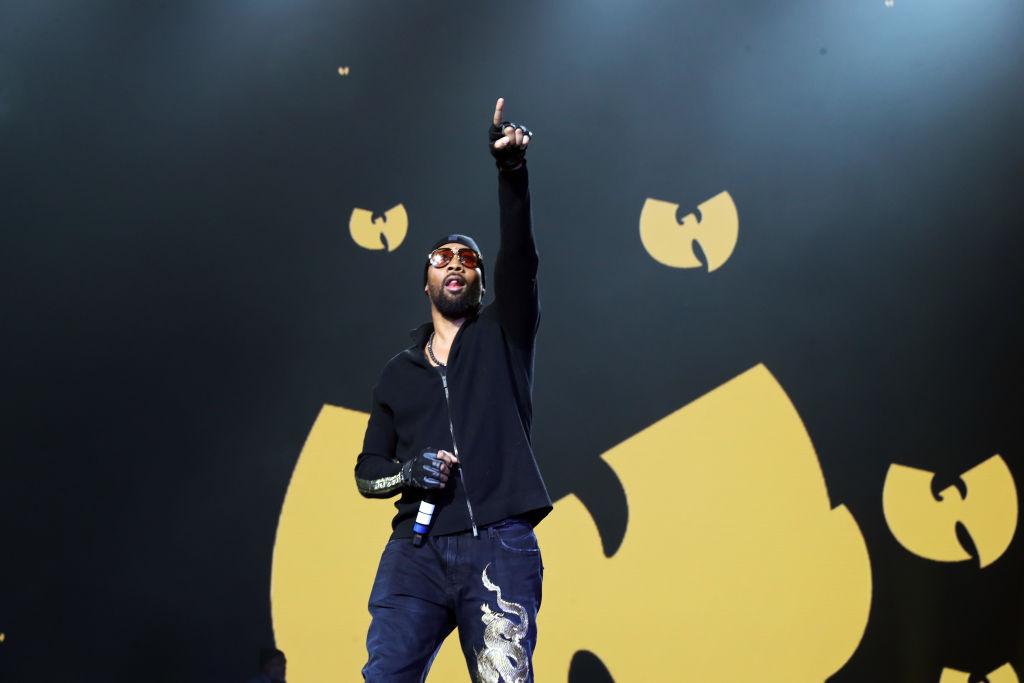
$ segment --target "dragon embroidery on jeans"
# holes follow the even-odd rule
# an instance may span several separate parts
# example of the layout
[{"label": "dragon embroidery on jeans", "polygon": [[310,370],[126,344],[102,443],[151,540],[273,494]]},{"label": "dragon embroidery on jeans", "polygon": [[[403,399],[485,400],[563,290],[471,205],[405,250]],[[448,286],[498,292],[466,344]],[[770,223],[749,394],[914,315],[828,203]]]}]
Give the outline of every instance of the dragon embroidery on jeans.
[{"label": "dragon embroidery on jeans", "polygon": [[[481,607],[483,613],[482,620],[485,626],[484,635],[484,649],[477,653],[478,676],[480,683],[525,683],[529,675],[529,666],[527,654],[520,642],[525,636],[529,627],[529,619],[526,611],[520,604],[502,599],[500,587],[491,582],[487,574],[488,564],[482,572],[483,585],[490,591],[496,593],[496,600],[500,611],[492,611],[489,605],[485,603]],[[518,625],[508,618],[507,613],[514,614],[518,619]]]}]

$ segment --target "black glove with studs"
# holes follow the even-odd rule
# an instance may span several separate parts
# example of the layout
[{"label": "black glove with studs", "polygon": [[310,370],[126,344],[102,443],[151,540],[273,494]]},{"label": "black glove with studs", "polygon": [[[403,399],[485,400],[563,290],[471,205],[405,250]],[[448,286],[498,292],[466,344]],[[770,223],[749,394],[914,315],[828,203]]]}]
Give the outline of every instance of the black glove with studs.
[{"label": "black glove with studs", "polygon": [[[526,146],[515,144],[515,130],[522,131],[523,136],[532,139],[533,133],[525,126],[506,121],[502,121],[499,125],[490,125],[489,130],[489,146],[491,154],[495,158],[497,167],[501,170],[513,170],[525,163]],[[505,137],[507,128],[513,128],[508,134],[511,140],[501,148],[495,148],[495,143]]]},{"label": "black glove with studs", "polygon": [[429,447],[404,464],[401,470],[403,486],[425,489],[439,489],[444,487],[447,480],[447,465],[442,468],[445,462],[438,457],[437,449]]}]

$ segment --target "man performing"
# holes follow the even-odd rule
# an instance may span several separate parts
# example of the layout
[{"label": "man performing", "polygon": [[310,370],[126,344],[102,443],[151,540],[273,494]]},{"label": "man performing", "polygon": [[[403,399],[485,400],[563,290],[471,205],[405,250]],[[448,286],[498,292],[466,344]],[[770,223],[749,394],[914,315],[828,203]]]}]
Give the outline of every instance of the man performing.
[{"label": "man performing", "polygon": [[[400,492],[391,538],[384,549],[370,596],[371,623],[367,637],[368,661],[362,671],[366,681],[424,681],[442,641],[456,626],[472,679],[492,683],[533,682],[532,657],[536,642],[536,617],[540,606],[543,566],[533,527],[553,508],[531,449],[532,395],[535,340],[539,319],[537,282],[538,256],[534,243],[525,155],[532,134],[525,127],[502,121],[504,99],[497,99],[488,141],[499,171],[500,247],[489,277],[478,243],[464,234],[448,234],[433,244],[425,262],[424,289],[431,304],[431,321],[413,331],[414,344],[388,361],[375,387],[370,418],[354,475],[362,495],[387,498]],[[424,499],[434,506],[432,523],[416,516]],[[494,302],[481,308],[486,282],[493,279]]]}]

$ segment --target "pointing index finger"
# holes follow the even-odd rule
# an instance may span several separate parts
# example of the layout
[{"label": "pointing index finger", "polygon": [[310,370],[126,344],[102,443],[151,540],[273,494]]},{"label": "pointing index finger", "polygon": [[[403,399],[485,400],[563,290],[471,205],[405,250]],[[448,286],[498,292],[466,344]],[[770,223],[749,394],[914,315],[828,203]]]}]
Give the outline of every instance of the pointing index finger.
[{"label": "pointing index finger", "polygon": [[504,103],[504,99],[499,97],[496,102],[495,109],[492,122],[494,126],[498,126],[502,120],[502,115]]}]

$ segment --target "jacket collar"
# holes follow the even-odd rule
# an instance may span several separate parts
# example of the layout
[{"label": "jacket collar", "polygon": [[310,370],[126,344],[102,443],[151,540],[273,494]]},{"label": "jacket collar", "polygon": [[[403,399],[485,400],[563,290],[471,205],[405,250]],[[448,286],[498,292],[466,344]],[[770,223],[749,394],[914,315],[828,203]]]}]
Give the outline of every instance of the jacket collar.
[{"label": "jacket collar", "polygon": [[[434,329],[433,323],[428,321],[415,328],[411,329],[409,333],[410,338],[414,341],[416,347],[423,348]],[[479,310],[476,315],[470,316],[465,322],[463,326],[473,323],[479,316]]]},{"label": "jacket collar", "polygon": [[[409,331],[409,335],[414,341],[413,345],[407,349],[416,361],[428,367],[432,367],[426,360],[423,353],[423,349],[434,330],[433,322],[427,322]],[[467,319],[457,333],[452,345],[452,353],[455,350],[460,340],[462,331],[468,326],[473,324],[479,316],[479,314]]]},{"label": "jacket collar", "polygon": [[432,322],[427,322],[409,331],[409,335],[415,343],[416,347],[423,348],[434,329]]}]

